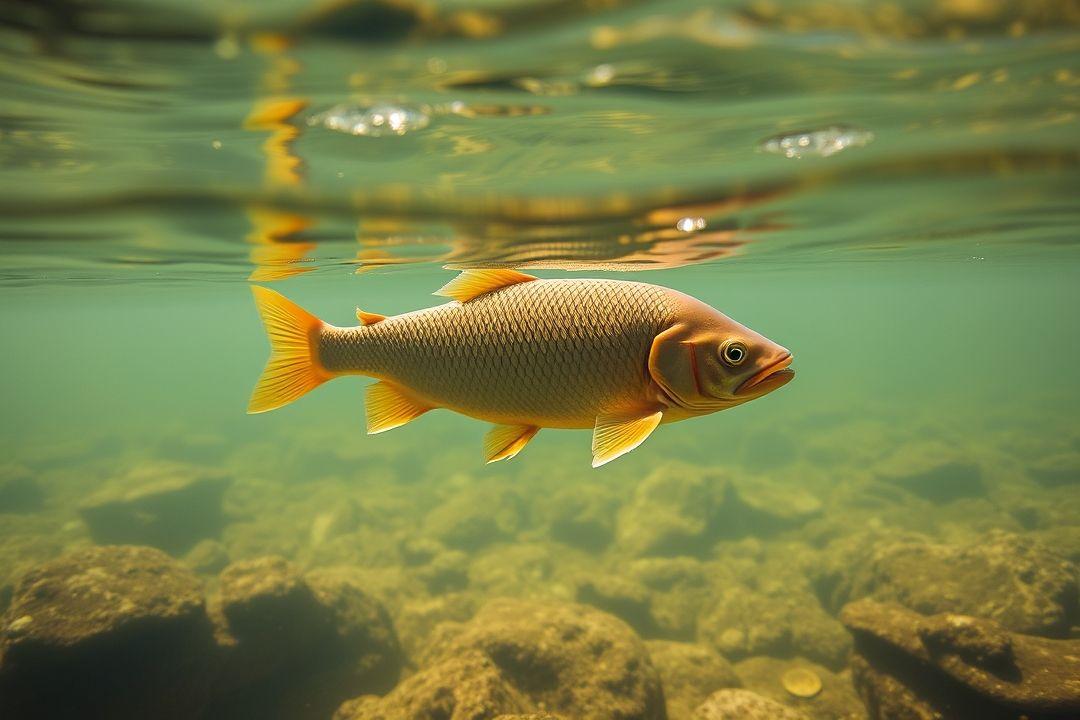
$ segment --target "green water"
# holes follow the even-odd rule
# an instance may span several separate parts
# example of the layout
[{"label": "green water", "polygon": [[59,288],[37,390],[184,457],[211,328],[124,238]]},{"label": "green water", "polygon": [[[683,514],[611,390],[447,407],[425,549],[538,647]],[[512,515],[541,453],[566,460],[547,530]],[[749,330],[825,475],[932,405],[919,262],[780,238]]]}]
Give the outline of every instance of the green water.
[{"label": "green water", "polygon": [[[749,688],[753,658],[807,658],[838,674],[830,705],[778,695],[813,717],[864,717],[844,659],[794,639],[735,650],[717,639],[714,606],[733,585],[763,609],[785,592],[832,624],[842,603],[866,595],[905,603],[903,594],[867,585],[836,602],[825,579],[853,544],[884,552],[899,540],[957,549],[979,547],[1000,531],[1036,544],[1045,562],[1080,561],[1080,384],[1074,366],[1080,351],[1079,11],[1074,3],[697,2],[553,3],[502,0],[314,11],[298,2],[181,3],[143,0],[110,9],[10,5],[0,12],[0,399],[0,609],[14,601],[17,579],[32,567],[100,541],[82,513],[89,498],[139,467],[166,476],[179,464],[227,473],[223,528],[164,544],[214,592],[220,564],[280,554],[301,568],[351,567],[389,612],[408,655],[405,674],[424,670],[425,619],[464,621],[489,599],[504,597],[590,603],[622,615],[644,638],[694,642],[728,656]],[[636,451],[596,471],[589,468],[589,432],[545,430],[513,461],[484,466],[479,422],[441,410],[376,438],[364,435],[363,379],[340,379],[273,413],[249,417],[245,404],[269,351],[248,285],[267,284],[333,324],[352,325],[355,306],[389,315],[434,305],[431,293],[464,267],[518,267],[545,277],[613,277],[655,283],[688,292],[794,351],[797,378],[780,391],[731,411],[662,427]],[[644,549],[634,538],[656,531],[644,517],[696,512],[679,483],[647,485],[658,473],[770,489],[772,499],[731,526],[701,530],[673,550]],[[308,120],[341,103],[399,105],[428,113],[430,124],[398,136],[367,137],[335,132]],[[826,157],[791,158],[762,149],[769,137],[836,126],[872,133],[872,140]],[[709,580],[702,598],[651,587],[640,575],[643,558],[689,556]],[[964,596],[906,602],[915,611],[994,615],[992,589],[975,581]],[[1073,580],[1054,624],[1008,628],[1060,638],[1077,638],[1076,566],[1066,565]],[[647,598],[642,612],[581,589],[597,576]],[[430,541],[452,579],[441,585],[408,548]],[[928,486],[890,476],[921,473],[928,454],[945,454]],[[222,560],[203,566],[188,551],[200,539]],[[688,717],[673,688],[667,688],[669,717]],[[329,707],[369,690],[358,686],[322,701]],[[282,717],[330,717],[301,710],[282,704]],[[680,218],[702,218],[702,229],[680,230]]]}]

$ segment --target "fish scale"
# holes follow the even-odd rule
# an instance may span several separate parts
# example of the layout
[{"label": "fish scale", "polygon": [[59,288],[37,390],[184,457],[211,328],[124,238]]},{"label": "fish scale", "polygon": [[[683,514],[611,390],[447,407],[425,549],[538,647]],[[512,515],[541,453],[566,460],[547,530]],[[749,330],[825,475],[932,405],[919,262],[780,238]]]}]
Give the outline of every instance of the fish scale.
[{"label": "fish scale", "polygon": [[526,424],[540,421],[551,427],[592,427],[598,409],[614,409],[645,397],[650,385],[644,367],[653,338],[671,321],[676,309],[662,288],[635,282],[588,279],[538,280],[508,286],[465,303],[452,303],[391,318],[373,325],[351,328],[326,328],[320,343],[320,358],[329,371],[370,375],[402,385],[413,397],[435,406],[448,405],[468,415],[497,422]]}]

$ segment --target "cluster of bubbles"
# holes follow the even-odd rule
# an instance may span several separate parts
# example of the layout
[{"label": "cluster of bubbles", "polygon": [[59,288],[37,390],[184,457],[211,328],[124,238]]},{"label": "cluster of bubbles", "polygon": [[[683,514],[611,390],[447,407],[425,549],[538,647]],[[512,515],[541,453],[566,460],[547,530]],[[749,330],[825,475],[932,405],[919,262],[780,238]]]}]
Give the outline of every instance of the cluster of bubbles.
[{"label": "cluster of bubbles", "polygon": [[328,129],[352,135],[373,137],[390,136],[401,136],[413,131],[425,129],[430,123],[432,110],[429,106],[412,106],[384,104],[369,106],[341,104],[308,118],[308,124],[312,126],[322,126]]},{"label": "cluster of bubbles", "polygon": [[676,223],[676,229],[685,233],[689,233],[703,230],[707,225],[706,219],[702,217],[697,217],[687,216],[679,219]]},{"label": "cluster of bubbles", "polygon": [[[386,103],[370,104],[339,104],[310,117],[307,124],[356,136],[380,137],[385,136],[400,136],[426,128],[431,124],[433,116],[449,114],[468,116],[475,114],[461,100],[437,105],[413,105]],[[766,138],[758,145],[762,151],[797,159],[809,156],[828,157],[851,147],[865,146],[875,138],[872,132],[858,127],[837,124],[815,129],[783,133]],[[598,76],[590,79],[593,85],[601,85],[611,81],[615,71],[608,65],[599,65],[589,72]],[[705,228],[701,218],[686,217],[678,221],[676,228],[683,232],[693,232]]]},{"label": "cluster of bubbles", "polygon": [[873,132],[856,127],[843,125],[831,125],[820,129],[799,131],[776,135],[763,140],[760,146],[763,151],[797,159],[808,156],[827,157],[854,146],[858,147],[865,146],[874,139]]}]

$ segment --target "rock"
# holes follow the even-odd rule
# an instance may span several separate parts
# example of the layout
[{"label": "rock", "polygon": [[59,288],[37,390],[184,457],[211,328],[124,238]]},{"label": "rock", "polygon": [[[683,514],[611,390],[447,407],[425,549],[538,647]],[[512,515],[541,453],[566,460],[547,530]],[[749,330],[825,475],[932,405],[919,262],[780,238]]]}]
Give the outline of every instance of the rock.
[{"label": "rock", "polygon": [[74,549],[76,543],[85,544],[82,531],[82,523],[75,521],[64,522],[64,515],[45,512],[0,514],[0,615],[6,609],[11,600],[17,583],[26,574],[46,562]]},{"label": "rock", "polygon": [[414,573],[403,567],[395,566],[374,568],[349,566],[350,574],[358,584],[387,608],[399,608],[404,604],[415,598],[424,598],[426,594],[423,584],[416,578]]},{"label": "rock", "polygon": [[712,607],[699,619],[699,638],[726,657],[735,660],[757,655],[768,655],[778,657],[804,656],[836,669],[845,663],[850,647],[850,641],[842,626],[822,609],[812,594],[796,590],[767,593],[736,585],[719,588]]},{"label": "rock", "polygon": [[665,698],[668,720],[689,720],[694,710],[712,693],[720,689],[740,686],[741,682],[729,662],[708,647],[697,644],[658,640],[652,640],[645,643],[653,663],[660,676]]},{"label": "rock", "polygon": [[582,558],[570,548],[548,543],[519,543],[499,545],[488,549],[474,559],[469,568],[470,588],[485,597],[518,596],[552,599],[570,599],[574,596],[575,584],[573,578],[581,572]]},{"label": "rock", "polygon": [[1031,533],[1032,539],[1045,547],[1051,547],[1062,554],[1075,566],[1080,566],[1080,525],[1062,525]]},{"label": "rock", "polygon": [[610,543],[614,536],[616,501],[615,495],[604,486],[584,485],[577,487],[564,488],[555,492],[548,509],[550,535],[554,540],[589,551],[600,551]]},{"label": "rock", "polygon": [[582,605],[504,599],[488,602],[468,623],[440,625],[424,655],[429,665],[476,651],[484,653],[499,669],[512,686],[535,707],[572,717],[617,718],[629,720],[664,717],[664,701],[659,678],[642,643],[627,625],[613,616]]},{"label": "rock", "polygon": [[347,701],[334,713],[333,720],[413,720],[417,718],[438,718],[448,720],[484,720],[509,713],[518,714],[532,709],[530,702],[506,679],[498,666],[482,652],[471,651],[455,657],[450,657],[419,672],[404,681],[385,697],[366,696]]},{"label": "rock", "polygon": [[724,689],[714,693],[694,711],[693,720],[806,720],[806,716],[791,708],[748,690],[740,689]]},{"label": "rock", "polygon": [[985,491],[980,467],[964,453],[939,441],[928,441],[905,445],[879,463],[875,469],[877,479],[901,487],[916,495],[935,502],[947,502],[959,498],[983,495]]},{"label": "rock", "polygon": [[[796,709],[807,717],[819,720],[828,720],[865,718],[866,714],[859,696],[855,693],[850,677],[845,674],[835,674],[825,667],[801,658],[783,659],[764,657],[753,657],[735,664],[735,671],[744,687],[766,697]],[[799,685],[800,680],[804,682],[806,687]]]},{"label": "rock", "polygon": [[40,508],[44,499],[44,494],[31,471],[24,466],[9,463],[0,466],[0,513],[21,513],[32,512]]},{"label": "rock", "polygon": [[669,639],[694,640],[697,630],[697,619],[703,608],[711,603],[713,592],[711,581],[715,569],[694,558],[681,557],[677,558],[645,558],[632,562],[629,567],[630,575],[646,586],[651,592],[650,613],[660,636]]},{"label": "rock", "polygon": [[108,483],[86,500],[80,507],[80,513],[94,540],[100,544],[125,543],[149,545],[177,555],[185,552],[200,539],[217,537],[226,522],[222,509],[222,496],[232,480],[222,473],[182,464],[160,463],[138,466],[126,475]]},{"label": "rock", "polygon": [[1049,487],[1069,485],[1080,483],[1080,452],[1073,451],[1055,454],[1038,458],[1027,467],[1030,476],[1043,485]]},{"label": "rock", "polygon": [[1080,640],[1056,640],[1008,632],[994,621],[946,613],[926,617],[898,605],[861,600],[845,606],[840,618],[855,637],[854,682],[873,718],[956,718],[960,720],[980,718],[1060,718],[1080,716]]},{"label": "rock", "polygon": [[31,570],[17,584],[11,604],[3,618],[3,634],[0,643],[0,716],[8,718],[55,717],[164,718],[197,718],[207,702],[218,659],[211,623],[206,613],[201,586],[196,576],[155,548],[117,546],[89,548],[71,553]]},{"label": "rock", "polygon": [[409,566],[421,566],[432,562],[437,556],[446,552],[447,548],[442,543],[427,537],[417,537],[409,534],[399,542],[399,551],[405,564]]},{"label": "rock", "polygon": [[271,555],[279,555],[287,557],[298,557],[306,544],[305,531],[289,518],[282,518],[269,515],[253,516],[252,521],[241,521],[230,523],[222,532],[222,539],[231,558],[250,558]]},{"label": "rock", "polygon": [[394,619],[394,623],[406,655],[411,658],[417,656],[436,626],[443,622],[466,622],[476,613],[477,601],[472,595],[461,593],[448,593],[437,597],[408,600],[397,607]]},{"label": "rock", "polygon": [[355,504],[346,498],[337,507],[317,514],[312,522],[310,533],[310,545],[315,546],[323,545],[327,540],[355,531],[358,526],[360,513]]},{"label": "rock", "polygon": [[429,592],[433,594],[438,594],[462,590],[468,586],[469,580],[469,557],[461,551],[446,551],[435,556],[425,565],[416,569],[416,577],[422,581]]},{"label": "rock", "polygon": [[494,493],[495,497],[477,497],[480,491],[474,490],[476,494],[466,493],[457,496],[433,510],[425,519],[424,526],[428,534],[451,548],[473,552],[497,541],[508,539],[518,528],[520,521],[520,510],[514,498],[509,493]]},{"label": "rock", "polygon": [[398,640],[384,608],[361,588],[362,583],[347,570],[321,569],[303,577],[295,567],[278,556],[233,563],[220,576],[220,612],[233,645],[228,670],[232,692],[220,698],[213,714],[227,718],[241,713],[272,717],[326,717],[345,699],[363,693],[388,691],[395,684],[404,661]]},{"label": "rock", "polygon": [[818,498],[797,484],[795,480],[779,482],[766,476],[740,476],[733,479],[728,486],[724,504],[716,520],[719,528],[718,532],[724,537],[765,536],[800,526],[821,513],[822,503]]},{"label": "rock", "polygon": [[620,510],[617,519],[617,542],[620,548],[632,556],[644,557],[648,556],[671,557],[682,555],[700,555],[706,552],[714,539],[716,528],[716,515],[723,501],[728,480],[726,474],[711,468],[703,468],[679,462],[672,462],[659,467],[636,487],[631,501]]},{"label": "rock", "polygon": [[336,656],[334,673],[344,670],[341,682],[355,688],[364,688],[384,693],[394,686],[399,677],[404,661],[399,640],[386,609],[363,589],[362,583],[346,568],[320,568],[307,573],[305,578],[322,607],[330,610],[332,634],[330,638],[319,642],[319,653],[328,657]]},{"label": "rock", "polygon": [[229,564],[230,560],[226,549],[222,543],[216,540],[201,540],[183,557],[183,563],[200,574],[216,574]]},{"label": "rock", "polygon": [[644,636],[655,636],[657,629],[651,614],[650,603],[650,594],[647,588],[639,583],[616,575],[594,574],[579,581],[576,596],[577,601],[595,607],[618,617],[631,626],[635,631]]},{"label": "rock", "polygon": [[281,557],[269,556],[251,560],[239,561],[230,565],[221,573],[219,585],[220,610],[225,619],[229,633],[240,643],[244,655],[252,656],[244,664],[253,676],[270,675],[297,661],[309,650],[314,638],[327,635],[330,631],[330,618],[297,568]]},{"label": "rock", "polygon": [[617,527],[618,546],[633,557],[703,556],[719,538],[769,535],[796,527],[821,514],[821,501],[793,481],[779,482],[765,476],[730,478],[719,470],[678,463],[669,463],[659,468],[639,484],[632,499],[619,513]]},{"label": "rock", "polygon": [[[1071,485],[1061,485],[1033,491],[1030,485],[1026,484],[999,489],[995,493],[994,504],[1004,510],[1026,530],[1033,531],[1024,534],[1030,538],[1069,530],[1080,531],[1080,524],[1075,519],[1080,516],[1080,494]],[[1074,561],[1080,550],[1080,543],[1072,542],[1044,542],[1042,543]]]},{"label": "rock", "polygon": [[857,562],[839,596],[851,600],[865,597],[896,602],[922,613],[955,612],[996,620],[1008,629],[1030,634],[1063,636],[1080,617],[1078,606],[1077,568],[1066,559],[1029,538],[1002,532],[990,532],[969,546],[940,545],[923,542],[897,542],[869,549],[866,557]]}]

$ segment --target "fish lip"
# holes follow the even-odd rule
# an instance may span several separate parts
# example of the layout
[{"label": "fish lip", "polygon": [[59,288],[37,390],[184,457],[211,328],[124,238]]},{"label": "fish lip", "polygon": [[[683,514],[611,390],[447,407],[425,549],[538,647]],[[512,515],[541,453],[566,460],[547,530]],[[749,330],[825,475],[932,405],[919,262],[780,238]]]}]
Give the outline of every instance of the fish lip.
[{"label": "fish lip", "polygon": [[763,369],[742,383],[736,392],[736,396],[745,394],[769,380],[773,379],[782,380],[776,387],[786,383],[795,375],[794,370],[789,368],[793,360],[793,355],[789,352],[777,361]]}]

